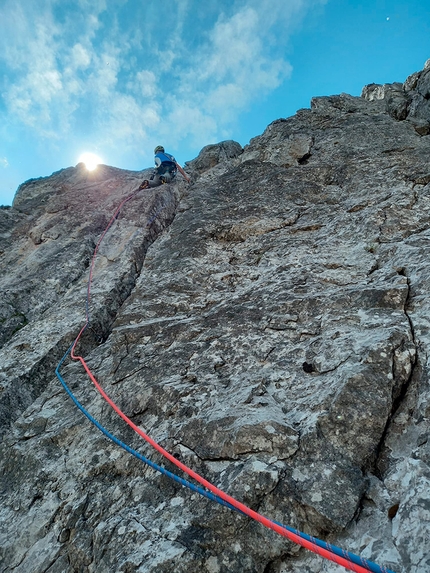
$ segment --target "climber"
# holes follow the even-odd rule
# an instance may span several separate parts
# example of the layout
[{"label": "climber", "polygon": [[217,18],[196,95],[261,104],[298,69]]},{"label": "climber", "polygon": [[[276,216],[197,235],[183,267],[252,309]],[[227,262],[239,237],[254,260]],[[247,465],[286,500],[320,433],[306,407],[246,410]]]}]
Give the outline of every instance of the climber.
[{"label": "climber", "polygon": [[176,175],[178,169],[189,184],[190,179],[180,165],[178,164],[173,156],[165,152],[164,147],[159,145],[154,150],[155,171],[149,180],[144,180],[139,187],[141,189],[156,187],[165,183],[169,183],[173,181]]}]

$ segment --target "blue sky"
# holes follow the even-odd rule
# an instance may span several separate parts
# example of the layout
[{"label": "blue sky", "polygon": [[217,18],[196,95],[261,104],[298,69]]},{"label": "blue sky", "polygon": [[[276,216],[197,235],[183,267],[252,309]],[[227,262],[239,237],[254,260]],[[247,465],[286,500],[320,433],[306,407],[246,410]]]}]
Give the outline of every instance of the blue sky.
[{"label": "blue sky", "polygon": [[62,168],[77,164],[79,156],[85,152],[95,153],[108,165],[135,170],[153,166],[153,147],[160,143],[182,163],[195,157],[203,146],[226,139],[234,139],[244,145],[276,118],[292,116],[300,108],[309,107],[312,96],[346,93],[359,96],[364,84],[402,82],[409,74],[422,69],[430,54],[430,2],[426,0],[364,0],[357,2],[342,0],[174,0],[170,2],[131,0],[0,0],[0,204],[9,205],[19,184],[30,178],[46,176]]}]

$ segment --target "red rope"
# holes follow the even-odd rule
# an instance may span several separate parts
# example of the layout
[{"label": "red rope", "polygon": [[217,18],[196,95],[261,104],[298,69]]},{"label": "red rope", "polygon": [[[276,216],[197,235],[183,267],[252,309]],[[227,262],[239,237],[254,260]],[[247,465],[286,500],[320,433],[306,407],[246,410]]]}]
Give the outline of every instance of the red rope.
[{"label": "red rope", "polygon": [[101,236],[94,251],[90,268],[87,292],[87,300],[86,321],[75,341],[71,350],[71,359],[80,361],[87,374],[100,394],[114,410],[132,429],[164,457],[210,491],[246,515],[270,529],[313,552],[346,568],[356,573],[369,573],[369,569],[362,567],[315,544],[286,529],[243,504],[221,490],[184,464],[167,451],[135,424],[127,416],[104,391],[89,368],[83,357],[75,354],[75,348],[83,333],[89,324],[89,306],[91,285],[95,259],[101,242],[124,204],[131,199],[138,189],[122,202],[115,212]]},{"label": "red rope", "polygon": [[167,451],[129,419],[115,403],[106,393],[95,378],[84,359],[80,356],[74,354],[74,349],[78,339],[77,339],[71,353],[71,357],[75,360],[79,360],[84,368],[87,374],[99,392],[106,401],[125,422],[139,435],[167,459],[180,469],[216,495],[246,515],[294,542],[348,569],[357,573],[369,573],[368,569],[355,564],[348,560],[336,555],[293,533],[253,510],[221,490],[184,464]]}]

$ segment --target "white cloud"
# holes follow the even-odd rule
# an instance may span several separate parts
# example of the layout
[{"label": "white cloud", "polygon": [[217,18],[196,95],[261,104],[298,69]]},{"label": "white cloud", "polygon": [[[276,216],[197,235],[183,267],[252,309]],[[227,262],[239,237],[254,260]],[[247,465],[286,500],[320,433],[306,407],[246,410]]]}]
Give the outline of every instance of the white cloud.
[{"label": "white cloud", "polygon": [[91,62],[91,53],[80,43],[76,43],[73,47],[71,51],[71,63],[75,70],[80,68],[87,69]]},{"label": "white cloud", "polygon": [[211,77],[220,80],[230,77],[241,79],[254,67],[255,58],[262,59],[264,53],[259,30],[258,12],[251,8],[246,8],[227,20],[219,19],[212,32],[207,52],[202,59],[199,73],[201,81]]},{"label": "white cloud", "polygon": [[127,88],[131,91],[145,98],[155,98],[157,94],[157,79],[155,73],[151,71],[147,70],[139,70],[135,75],[129,83],[128,82]]},{"label": "white cloud", "polygon": [[78,0],[79,7],[84,11],[89,11],[91,10],[97,15],[107,10],[107,4],[106,0]]},{"label": "white cloud", "polygon": [[[293,0],[286,3],[266,0],[239,0],[235,2],[207,0],[203,6],[196,0],[172,0],[168,21],[159,22],[160,12],[158,4],[150,2],[132,7],[136,12],[126,25],[120,19],[120,9],[125,10],[129,5],[126,0],[78,0],[79,11],[58,0],[40,0],[36,6],[25,0],[5,0],[0,9],[0,59],[6,66],[6,82],[0,84],[1,92],[7,107],[5,114],[45,138],[68,140],[85,136],[99,144],[119,148],[132,148],[162,137],[178,144],[186,138],[197,146],[216,141],[219,136],[228,132],[238,116],[256,100],[261,100],[291,75],[291,67],[284,54],[291,33],[308,10],[326,0]],[[198,16],[207,27],[199,30]],[[213,19],[208,29],[208,13]]]},{"label": "white cloud", "polygon": [[6,157],[0,157],[0,166],[4,168],[7,168],[9,165],[8,161]]},{"label": "white cloud", "polygon": [[[263,0],[259,2],[248,2],[235,10],[228,16],[221,14],[212,29],[207,33],[207,43],[188,58],[187,67],[179,76],[175,112],[167,113],[172,125],[179,125],[177,117],[186,114],[186,110],[192,108],[192,120],[187,123],[195,129],[195,138],[203,142],[209,131],[216,137],[217,133],[223,133],[228,125],[233,123],[241,112],[247,109],[255,99],[262,100],[265,95],[275,89],[291,74],[292,68],[284,56],[284,45],[288,40],[292,18],[296,10],[302,10],[302,1],[281,6]],[[197,108],[199,112],[199,120],[194,122]],[[179,108],[185,111],[179,113]]]},{"label": "white cloud", "polygon": [[160,136],[169,140],[174,145],[178,145],[180,141],[186,138],[191,138],[192,144],[197,147],[201,147],[209,142],[215,142],[217,137],[218,127],[216,119],[210,114],[205,113],[199,100],[191,101],[177,99],[174,97],[169,100],[164,117],[160,124],[159,129]]},{"label": "white cloud", "polygon": [[45,10],[42,4],[39,14],[33,13],[27,14],[19,3],[15,4],[9,2],[5,4],[4,13],[0,12],[0,19],[4,18],[4,28],[1,35],[1,46],[3,58],[11,72],[10,79],[3,88],[3,96],[8,108],[8,112],[25,125],[31,126],[45,130],[52,121],[54,100],[63,92],[62,75],[57,66],[56,56],[58,48],[58,42],[56,38],[60,35],[60,28],[55,22],[49,10]]},{"label": "white cloud", "polygon": [[109,103],[109,108],[103,108],[98,117],[98,128],[103,136],[103,140],[113,145],[134,145],[143,139],[146,139],[149,131],[157,128],[160,122],[160,110],[155,103],[149,106],[143,106],[137,103],[133,96],[119,94],[115,94],[111,99]]},{"label": "white cloud", "polygon": [[284,4],[269,2],[265,0],[257,2],[249,2],[229,18],[221,16],[213,28],[207,50],[199,67],[204,70],[202,74],[202,80],[208,78],[215,78],[220,82],[227,81],[245,87],[248,94],[260,90],[269,91],[273,89],[291,73],[291,66],[285,58],[284,50],[291,34],[291,22],[297,10],[310,2],[297,1]]}]

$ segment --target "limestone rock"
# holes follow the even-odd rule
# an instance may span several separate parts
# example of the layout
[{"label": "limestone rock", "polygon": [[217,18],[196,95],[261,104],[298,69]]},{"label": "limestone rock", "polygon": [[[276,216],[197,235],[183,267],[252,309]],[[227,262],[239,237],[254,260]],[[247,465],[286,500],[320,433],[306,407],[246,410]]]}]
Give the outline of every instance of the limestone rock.
[{"label": "limestone rock", "polygon": [[407,119],[413,123],[417,132],[421,135],[428,135],[430,132],[430,68],[428,59],[422,71],[414,73],[407,78],[403,84],[398,83],[390,84],[370,84],[364,87],[362,91],[362,96],[369,101],[380,100],[384,100],[386,104],[386,110],[392,117],[400,121]]},{"label": "limestone rock", "polygon": [[227,169],[232,167],[237,163],[235,160],[243,151],[240,144],[232,140],[228,140],[217,144],[207,145],[202,149],[197,158],[186,163],[185,166],[188,172],[194,176],[198,176],[216,166],[221,164]]},{"label": "limestone rock", "polygon": [[[78,347],[98,381],[129,418],[178,459],[228,493],[268,517],[341,546],[400,573],[428,572],[430,454],[428,444],[429,426],[430,274],[427,255],[430,236],[430,140],[426,135],[428,66],[399,85],[366,87],[361,98],[343,94],[312,99],[311,108],[272,123],[244,148],[232,141],[208,146],[186,166],[194,181],[188,188],[183,181],[135,194],[118,209],[147,174],[103,166],[89,175],[81,165],[22,185],[11,209],[0,209],[1,319],[0,559],[4,573],[122,572],[282,573],[337,572],[339,567],[167,478],[106,439],[77,408],[54,375],[55,367],[85,322],[85,301],[92,254],[98,244],[89,308],[91,323]],[[113,434],[146,457],[183,476],[129,428],[102,399],[77,361],[62,365],[62,376],[86,410]],[[113,224],[99,243],[108,222]]]}]

